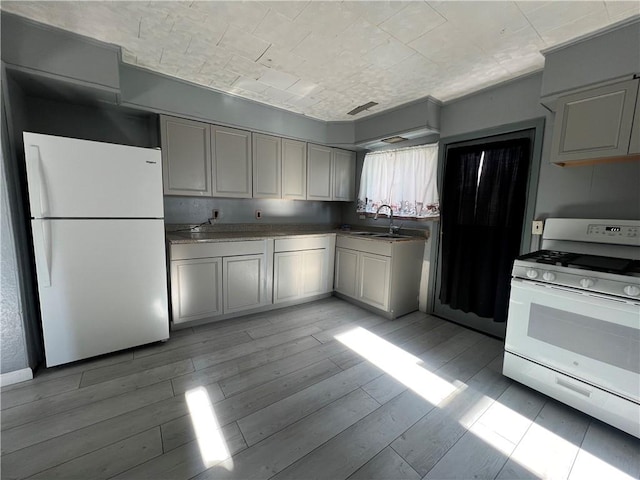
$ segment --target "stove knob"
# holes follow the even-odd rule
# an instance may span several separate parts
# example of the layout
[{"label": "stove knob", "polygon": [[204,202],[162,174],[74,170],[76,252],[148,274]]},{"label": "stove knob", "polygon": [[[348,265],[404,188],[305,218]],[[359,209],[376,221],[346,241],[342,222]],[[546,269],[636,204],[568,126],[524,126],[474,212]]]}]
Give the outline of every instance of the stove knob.
[{"label": "stove knob", "polygon": [[579,281],[580,285],[584,288],[589,288],[593,286],[594,286],[595,282],[593,279],[588,278],[584,278]]},{"label": "stove knob", "polygon": [[629,286],[625,286],[623,290],[625,294],[634,297],[640,295],[640,287],[633,285],[627,285]]},{"label": "stove knob", "polygon": [[539,273],[537,270],[533,269],[528,269],[526,272],[526,276],[530,279],[534,279],[538,277]]},{"label": "stove knob", "polygon": [[546,281],[552,282],[553,281],[556,279],[556,275],[552,272],[551,272],[548,271],[543,273],[543,279]]}]

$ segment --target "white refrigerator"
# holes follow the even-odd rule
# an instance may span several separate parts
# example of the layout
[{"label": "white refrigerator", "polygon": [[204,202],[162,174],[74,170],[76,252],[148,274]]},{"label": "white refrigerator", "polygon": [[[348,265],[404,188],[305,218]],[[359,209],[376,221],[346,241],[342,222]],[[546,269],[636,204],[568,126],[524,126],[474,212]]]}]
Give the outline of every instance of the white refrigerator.
[{"label": "white refrigerator", "polygon": [[162,167],[160,150],[126,146],[24,132],[24,141],[33,241],[46,361],[49,367],[169,338],[168,304],[163,212]]}]

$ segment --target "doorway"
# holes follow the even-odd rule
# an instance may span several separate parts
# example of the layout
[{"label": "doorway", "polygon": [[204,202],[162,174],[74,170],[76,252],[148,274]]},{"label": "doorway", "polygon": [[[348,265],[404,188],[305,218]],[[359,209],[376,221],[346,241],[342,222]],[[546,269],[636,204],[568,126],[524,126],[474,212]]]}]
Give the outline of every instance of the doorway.
[{"label": "doorway", "polygon": [[511,268],[515,257],[530,250],[531,240],[530,226],[533,219],[540,158],[543,123],[541,119],[521,128],[514,127],[509,131],[508,127],[484,135],[478,134],[471,138],[450,138],[443,141],[439,175],[442,211],[436,245],[435,286],[432,296],[434,314],[457,323],[501,338],[505,336]]}]

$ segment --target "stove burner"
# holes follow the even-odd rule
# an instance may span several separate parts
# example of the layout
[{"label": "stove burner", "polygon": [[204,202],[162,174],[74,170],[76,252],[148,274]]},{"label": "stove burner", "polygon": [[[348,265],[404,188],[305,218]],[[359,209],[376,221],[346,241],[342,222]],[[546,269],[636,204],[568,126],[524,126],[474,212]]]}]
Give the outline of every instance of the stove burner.
[{"label": "stove burner", "polygon": [[545,250],[541,250],[518,257],[518,260],[525,260],[537,263],[547,264],[580,269],[625,275],[637,276],[640,271],[640,261],[613,257],[609,257],[593,255],[587,255],[557,251]]}]

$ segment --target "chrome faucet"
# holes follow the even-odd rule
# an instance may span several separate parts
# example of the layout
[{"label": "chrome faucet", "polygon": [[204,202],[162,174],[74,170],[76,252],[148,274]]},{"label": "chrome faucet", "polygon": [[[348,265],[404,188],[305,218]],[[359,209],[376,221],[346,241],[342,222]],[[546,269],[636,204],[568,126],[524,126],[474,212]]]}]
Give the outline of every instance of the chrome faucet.
[{"label": "chrome faucet", "polygon": [[381,209],[386,207],[387,208],[388,208],[390,212],[389,217],[390,221],[389,226],[389,234],[395,234],[398,229],[398,227],[393,226],[393,210],[390,205],[384,204],[379,207],[378,208],[374,217],[374,221],[378,219],[378,215]]}]

